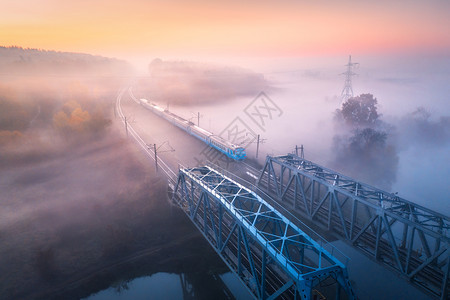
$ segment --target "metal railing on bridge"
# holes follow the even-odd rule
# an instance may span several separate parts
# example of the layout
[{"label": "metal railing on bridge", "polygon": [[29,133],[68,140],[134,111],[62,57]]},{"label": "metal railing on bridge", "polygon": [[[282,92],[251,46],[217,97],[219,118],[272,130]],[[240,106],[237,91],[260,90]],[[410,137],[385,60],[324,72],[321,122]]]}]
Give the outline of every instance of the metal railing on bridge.
[{"label": "metal railing on bridge", "polygon": [[348,278],[346,266],[335,257],[333,251],[328,251],[254,192],[211,167],[184,168],[180,169],[173,196],[174,201],[181,207],[232,271],[234,271],[252,294],[259,299],[291,299],[295,298],[310,299],[314,289],[320,289],[319,286],[334,286],[333,293],[338,300],[342,293],[349,299],[356,299]]},{"label": "metal railing on bridge", "polygon": [[274,196],[283,206],[291,208],[321,227],[336,234],[370,256],[396,270],[412,282],[442,299],[449,299],[450,239],[450,218],[399,197],[355,180],[292,154],[282,156],[268,156],[257,183],[259,187],[264,188],[266,192]]}]

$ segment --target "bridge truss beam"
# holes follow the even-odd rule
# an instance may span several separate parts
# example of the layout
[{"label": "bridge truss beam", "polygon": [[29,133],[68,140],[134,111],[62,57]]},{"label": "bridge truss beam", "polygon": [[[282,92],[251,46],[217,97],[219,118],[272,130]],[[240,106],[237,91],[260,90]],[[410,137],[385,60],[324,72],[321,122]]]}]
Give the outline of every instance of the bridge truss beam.
[{"label": "bridge truss beam", "polygon": [[360,182],[301,158],[293,154],[282,156],[268,157],[258,180],[257,184],[278,200],[283,206],[291,208],[321,227],[334,233],[373,258],[394,269],[412,282],[442,299],[448,299],[449,295],[450,237],[449,239],[450,218],[389,193]]},{"label": "bridge truss beam", "polygon": [[210,167],[195,167],[197,168],[181,169],[175,186],[173,199],[184,211],[232,271],[235,272],[250,292],[259,299],[311,299],[314,289],[321,284],[334,284],[338,300],[341,294],[346,294],[348,299],[356,299],[348,278],[346,266],[333,255],[333,251],[329,252],[257,195],[257,194]]}]

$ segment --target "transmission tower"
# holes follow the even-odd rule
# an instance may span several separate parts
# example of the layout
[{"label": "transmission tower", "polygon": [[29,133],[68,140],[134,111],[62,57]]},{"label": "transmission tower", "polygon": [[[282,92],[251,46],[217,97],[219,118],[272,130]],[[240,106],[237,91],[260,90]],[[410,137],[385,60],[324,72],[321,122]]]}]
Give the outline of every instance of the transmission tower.
[{"label": "transmission tower", "polygon": [[347,70],[346,72],[341,74],[346,76],[344,87],[342,91],[341,96],[342,103],[346,101],[350,98],[353,97],[352,80],[352,76],[356,75],[357,74],[353,72],[353,67],[355,67],[360,64],[358,63],[352,63],[351,59],[351,55],[349,55],[349,60],[347,66],[346,64]]}]

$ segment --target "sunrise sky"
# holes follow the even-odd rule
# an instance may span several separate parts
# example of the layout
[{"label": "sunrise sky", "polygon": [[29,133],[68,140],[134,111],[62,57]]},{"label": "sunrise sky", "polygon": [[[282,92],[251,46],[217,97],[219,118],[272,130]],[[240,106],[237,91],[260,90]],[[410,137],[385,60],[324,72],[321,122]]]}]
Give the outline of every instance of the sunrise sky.
[{"label": "sunrise sky", "polygon": [[146,0],[1,0],[0,21],[0,45],[7,46],[13,45],[54,50],[82,52],[123,58],[153,55],[160,56],[186,55],[283,56],[390,53],[420,53],[443,54],[450,53],[450,1],[441,0],[421,1],[412,0],[394,1],[381,0],[375,1],[336,1],[270,0],[229,0],[225,1],[203,0],[170,0],[166,1]]}]

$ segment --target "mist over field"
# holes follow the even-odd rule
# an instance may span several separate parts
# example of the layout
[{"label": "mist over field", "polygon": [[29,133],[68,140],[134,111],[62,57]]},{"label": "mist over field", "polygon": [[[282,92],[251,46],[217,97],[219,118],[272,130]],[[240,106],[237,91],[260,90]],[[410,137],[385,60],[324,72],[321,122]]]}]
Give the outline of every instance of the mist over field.
[{"label": "mist over field", "polygon": [[145,77],[139,81],[137,92],[144,95],[148,98],[165,104],[192,106],[204,104],[209,104],[213,105],[218,102],[227,102],[240,97],[252,97],[257,91],[266,90],[271,90],[274,88],[269,81],[264,78],[264,75],[245,68],[214,63],[203,63],[191,61],[166,61],[156,58],[148,66],[148,77]]},{"label": "mist over field", "polygon": [[[0,294],[7,299],[78,299],[105,288],[116,281],[119,290],[127,286],[127,281],[139,276],[163,272],[207,272],[205,270],[218,270],[224,273],[224,266],[179,211],[174,212],[167,200],[166,182],[151,169],[133,144],[128,142],[113,109],[119,89],[129,82],[131,66],[124,61],[78,54],[14,48],[1,48],[2,78],[0,85],[0,234],[2,241],[0,248],[0,269],[8,271],[1,274]],[[81,58],[90,68],[77,63]],[[191,264],[199,259],[201,255],[202,263]]]},{"label": "mist over field", "polygon": [[[219,135],[237,116],[265,142],[260,145],[258,163],[263,164],[266,154],[283,154],[294,151],[295,146],[304,145],[306,158],[322,165],[399,195],[445,214],[450,213],[446,198],[450,193],[446,179],[450,174],[445,162],[450,158],[450,120],[448,103],[450,72],[437,61],[429,60],[423,69],[412,69],[408,60],[393,66],[387,62],[362,57],[353,82],[355,101],[344,104],[340,98],[346,57],[335,57],[283,60],[220,60],[209,62],[152,59],[144,73],[136,74],[133,67],[125,61],[83,54],[1,47],[0,52],[1,77],[0,88],[0,200],[0,235],[4,241],[0,247],[0,267],[15,270],[1,276],[0,293],[10,298],[37,299],[56,299],[62,295],[70,295],[69,299],[77,299],[107,287],[113,278],[120,280],[116,274],[131,269],[130,277],[161,272],[191,272],[196,269],[226,271],[200,236],[179,212],[174,212],[167,200],[166,182],[154,170],[151,164],[124,135],[124,130],[114,110],[114,105],[120,89],[130,86],[136,98],[147,98],[194,122],[199,111],[201,127]],[[262,129],[244,111],[261,91],[280,107],[281,113],[272,115]],[[256,144],[252,143],[246,149],[250,159],[255,159]],[[145,270],[135,267],[142,256],[151,268]],[[197,145],[191,149],[176,149],[197,155]],[[133,125],[147,121],[129,116]],[[92,284],[92,277],[107,286]],[[128,264],[120,265],[124,256]],[[85,289],[81,292],[76,289],[80,285]],[[200,267],[193,263],[202,260]],[[187,245],[190,251],[181,250]]]}]

